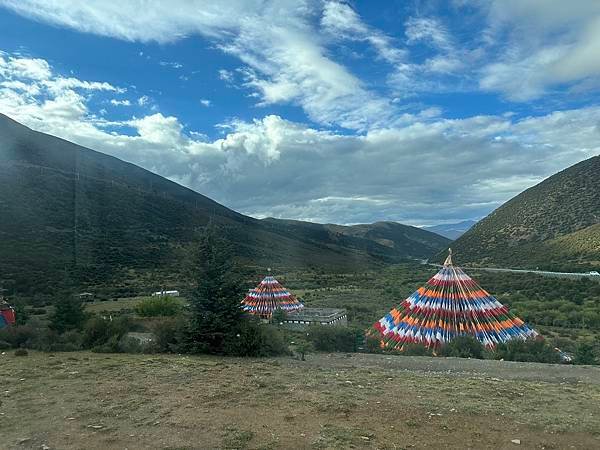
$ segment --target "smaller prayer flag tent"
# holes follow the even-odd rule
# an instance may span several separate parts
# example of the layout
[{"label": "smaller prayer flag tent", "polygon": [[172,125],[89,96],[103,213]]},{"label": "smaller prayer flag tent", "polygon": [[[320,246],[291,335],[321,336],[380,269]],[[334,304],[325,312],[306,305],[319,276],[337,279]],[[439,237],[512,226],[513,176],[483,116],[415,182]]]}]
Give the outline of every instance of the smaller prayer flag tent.
[{"label": "smaller prayer flag tent", "polygon": [[519,318],[510,313],[507,307],[482,288],[461,269],[452,264],[451,252],[440,271],[425,284],[367,330],[367,335],[378,338],[383,348],[402,350],[403,345],[409,343],[421,344],[430,348],[435,348],[447,343],[457,336],[464,335],[472,335],[489,349],[512,339],[525,339],[538,336],[537,332],[530,328]]},{"label": "smaller prayer flag tent", "polygon": [[14,325],[16,319],[14,310],[7,302],[0,299],[0,329],[5,327],[9,325]]},{"label": "smaller prayer flag tent", "polygon": [[250,290],[242,302],[242,309],[251,314],[266,318],[270,318],[275,310],[280,309],[288,313],[302,309],[305,306],[300,302],[272,276],[267,275],[255,289]]}]

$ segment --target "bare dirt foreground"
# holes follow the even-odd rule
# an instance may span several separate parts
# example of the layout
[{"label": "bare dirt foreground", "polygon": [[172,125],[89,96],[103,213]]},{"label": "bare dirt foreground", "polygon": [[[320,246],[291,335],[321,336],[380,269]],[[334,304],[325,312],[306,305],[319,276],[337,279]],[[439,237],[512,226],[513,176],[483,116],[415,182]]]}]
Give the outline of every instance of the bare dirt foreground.
[{"label": "bare dirt foreground", "polygon": [[11,353],[0,355],[0,448],[5,449],[280,449],[369,448],[373,449],[444,448],[543,449],[600,448],[600,368],[434,358],[354,354],[310,355],[305,363],[289,358],[252,360],[227,358],[154,355],[114,355],[87,353],[30,354],[26,357],[16,357]]}]

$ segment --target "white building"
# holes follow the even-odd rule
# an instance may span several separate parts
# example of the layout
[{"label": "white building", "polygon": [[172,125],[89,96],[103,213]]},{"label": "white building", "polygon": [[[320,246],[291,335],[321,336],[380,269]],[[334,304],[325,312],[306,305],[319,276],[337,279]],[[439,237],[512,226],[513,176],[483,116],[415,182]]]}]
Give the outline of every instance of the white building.
[{"label": "white building", "polygon": [[168,296],[177,297],[180,295],[178,290],[162,290],[164,291],[160,291],[152,293],[152,296]]}]

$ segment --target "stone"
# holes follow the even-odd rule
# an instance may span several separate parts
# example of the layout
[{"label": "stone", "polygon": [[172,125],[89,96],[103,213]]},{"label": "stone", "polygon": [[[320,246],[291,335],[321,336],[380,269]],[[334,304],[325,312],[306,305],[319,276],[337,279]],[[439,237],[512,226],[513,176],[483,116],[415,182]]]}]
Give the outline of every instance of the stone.
[{"label": "stone", "polygon": [[516,445],[520,445],[521,444],[521,440],[519,439],[512,439],[511,442],[512,443]]}]

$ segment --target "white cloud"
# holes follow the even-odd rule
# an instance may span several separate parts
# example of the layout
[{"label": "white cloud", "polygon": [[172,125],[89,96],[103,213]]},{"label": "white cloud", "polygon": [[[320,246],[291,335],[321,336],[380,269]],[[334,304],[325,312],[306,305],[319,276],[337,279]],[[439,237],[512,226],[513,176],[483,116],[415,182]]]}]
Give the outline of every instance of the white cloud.
[{"label": "white cloud", "polygon": [[482,67],[480,85],[482,89],[501,92],[509,99],[517,101],[526,101],[539,98],[551,90],[563,84],[589,84],[590,79],[598,80],[600,76],[600,60],[597,56],[600,52],[600,2],[581,0],[565,2],[550,2],[538,0],[505,0],[488,2],[485,10],[487,14],[487,31],[489,46],[499,52],[496,59]]},{"label": "white cloud", "polygon": [[212,103],[210,100],[206,99],[201,99],[200,102],[201,105],[205,107],[209,107],[213,104]]},{"label": "white cloud", "polygon": [[405,24],[405,33],[407,37],[407,42],[410,44],[421,41],[441,50],[448,51],[452,51],[454,47],[451,36],[442,24],[436,19],[429,17],[410,17]]},{"label": "white cloud", "polygon": [[50,67],[46,60],[34,58],[26,58],[15,56],[10,56],[6,59],[2,58],[3,54],[0,52],[0,73],[5,77],[9,77],[18,72],[20,78],[35,80],[43,80],[48,78],[50,74]]},{"label": "white cloud", "polygon": [[[555,112],[544,116],[518,119],[510,115],[473,117],[461,120],[442,119],[436,109],[414,117],[407,124],[375,129],[358,135],[347,135],[320,130],[271,115],[248,122],[236,120],[222,125],[223,138],[211,140],[201,133],[186,131],[178,118],[157,113],[118,122],[108,120],[90,113],[85,88],[68,89],[58,92],[47,89],[44,82],[56,78],[52,72],[47,80],[29,80],[22,83],[41,86],[38,93],[0,75],[0,111],[35,129],[59,136],[132,162],[190,187],[233,208],[258,217],[273,216],[329,222],[351,223],[393,220],[421,225],[444,221],[481,217],[509,198],[545,177],[576,162],[600,153],[600,107],[595,107]],[[88,86],[84,80],[73,85]],[[122,127],[135,132],[118,132]]]},{"label": "white cloud", "polygon": [[115,99],[111,99],[110,102],[112,105],[117,106],[131,106],[131,104],[130,100],[126,99],[122,100]]},{"label": "white cloud", "polygon": [[164,67],[169,67],[174,69],[178,69],[183,68],[183,64],[182,64],[178,62],[160,61],[159,64],[160,65]]},{"label": "white cloud", "polygon": [[321,23],[324,30],[336,38],[341,38],[351,40],[366,41],[374,47],[380,58],[390,63],[395,64],[404,60],[406,55],[405,51],[396,47],[389,36],[365,24],[358,15],[348,4],[337,1],[326,1],[324,8]]},{"label": "white cloud", "polygon": [[[279,1],[237,0],[222,2],[178,0],[170,2],[128,2],[57,0],[0,0],[0,4],[28,17],[86,32],[132,41],[154,41],[162,43],[174,41],[193,34],[199,34],[212,40],[219,49],[238,58],[245,66],[245,86],[253,90],[260,104],[291,103],[301,106],[312,121],[322,124],[338,125],[351,129],[362,130],[385,123],[391,116],[395,106],[369,88],[346,68],[331,58],[318,32],[312,24],[314,18],[322,13],[323,4],[314,0],[283,0]],[[370,41],[388,60],[397,52],[390,46],[386,37],[380,33],[371,33]]]},{"label": "white cloud", "polygon": [[229,71],[225,69],[221,69],[218,71],[219,77],[220,79],[227,82],[232,82],[233,80],[233,72]]},{"label": "white cloud", "polygon": [[149,103],[150,99],[148,96],[144,95],[140,97],[139,97],[137,101],[138,105],[140,106],[144,106]]}]

